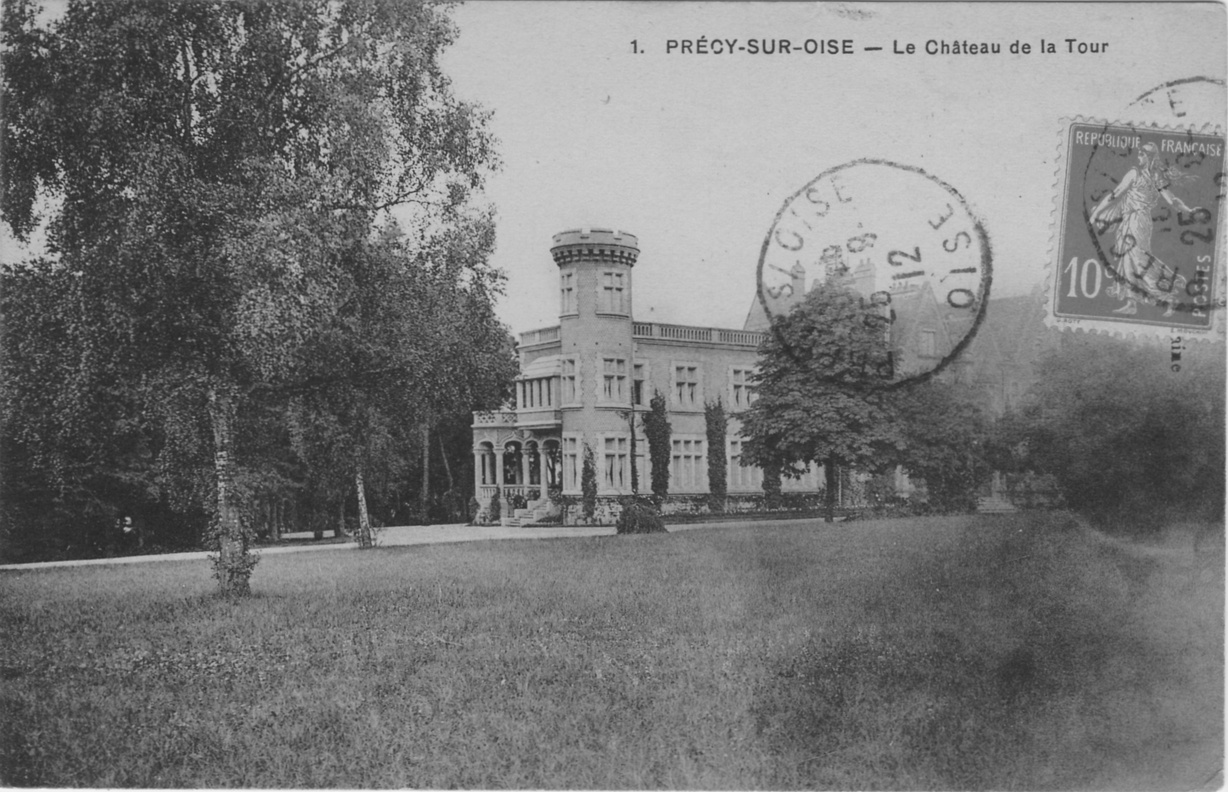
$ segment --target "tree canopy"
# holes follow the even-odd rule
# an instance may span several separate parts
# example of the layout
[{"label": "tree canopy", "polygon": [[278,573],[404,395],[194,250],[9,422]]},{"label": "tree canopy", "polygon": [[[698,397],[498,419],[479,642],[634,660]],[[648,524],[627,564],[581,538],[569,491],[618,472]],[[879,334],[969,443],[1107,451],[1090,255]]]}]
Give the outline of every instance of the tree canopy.
[{"label": "tree canopy", "polygon": [[1027,467],[1055,475],[1068,505],[1116,527],[1156,529],[1174,519],[1223,519],[1224,496],[1225,370],[1222,343],[1192,342],[1184,352],[1179,371],[1172,371],[1170,348],[1101,337],[1069,336],[1040,362],[1038,380],[1021,420]]},{"label": "tree canopy", "polygon": [[772,330],[762,344],[756,378],[758,399],[741,416],[745,458],[771,472],[780,467],[787,474],[811,463],[823,465],[827,479],[827,520],[833,519],[836,471],[842,466],[874,471],[894,462],[903,443],[889,392],[878,387],[889,352],[886,324],[879,307],[869,304],[855,293],[832,284],[812,290],[788,315],[773,317]]},{"label": "tree canopy", "polygon": [[[456,33],[441,5],[405,0],[325,0],[263,4],[70,1],[62,18],[41,27],[33,3],[17,0],[4,14],[3,218],[18,238],[43,225],[49,258],[5,266],[5,287],[40,299],[40,315],[6,314],[6,331],[18,348],[4,362],[20,382],[5,387],[6,435],[51,468],[85,437],[112,454],[121,437],[130,437],[177,496],[212,515],[219,553],[217,569],[223,592],[246,593],[250,535],[244,515],[256,479],[270,468],[253,450],[257,415],[273,435],[333,417],[339,428],[329,436],[353,472],[372,462],[392,417],[490,401],[511,369],[508,338],[490,310],[502,278],[485,264],[493,243],[493,218],[470,204],[496,160],[485,112],[454,97],[438,57]],[[389,224],[394,207],[405,231]]]}]

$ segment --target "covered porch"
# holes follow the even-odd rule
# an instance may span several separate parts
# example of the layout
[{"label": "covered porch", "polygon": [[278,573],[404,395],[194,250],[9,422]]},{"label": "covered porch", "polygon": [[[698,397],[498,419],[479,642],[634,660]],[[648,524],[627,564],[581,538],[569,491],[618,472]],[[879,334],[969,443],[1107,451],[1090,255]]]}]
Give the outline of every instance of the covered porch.
[{"label": "covered porch", "polygon": [[484,440],[477,443],[474,448],[475,493],[479,504],[486,506],[498,491],[501,501],[501,514],[512,516],[513,504],[518,508],[529,509],[548,502],[549,492],[561,490],[562,480],[560,441],[559,437],[541,436],[521,430],[503,441]]}]

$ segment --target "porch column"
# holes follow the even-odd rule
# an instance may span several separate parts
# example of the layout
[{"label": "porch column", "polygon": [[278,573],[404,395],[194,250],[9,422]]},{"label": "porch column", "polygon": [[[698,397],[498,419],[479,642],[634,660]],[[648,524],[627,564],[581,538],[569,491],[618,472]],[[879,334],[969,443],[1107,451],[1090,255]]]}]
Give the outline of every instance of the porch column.
[{"label": "porch column", "polygon": [[480,496],[483,480],[484,458],[484,452],[480,449],[474,449],[474,489],[475,497]]},{"label": "porch column", "polygon": [[502,488],[504,481],[504,469],[503,460],[506,449],[501,447],[495,451],[494,458],[496,477],[496,485]]},{"label": "porch column", "polygon": [[529,456],[527,443],[523,443],[521,449],[520,462],[521,474],[520,478],[523,485],[527,487],[530,479],[529,472]]},{"label": "porch column", "polygon": [[538,454],[539,478],[540,494],[542,498],[546,497],[548,487],[547,468],[547,451],[543,442],[539,447]]}]

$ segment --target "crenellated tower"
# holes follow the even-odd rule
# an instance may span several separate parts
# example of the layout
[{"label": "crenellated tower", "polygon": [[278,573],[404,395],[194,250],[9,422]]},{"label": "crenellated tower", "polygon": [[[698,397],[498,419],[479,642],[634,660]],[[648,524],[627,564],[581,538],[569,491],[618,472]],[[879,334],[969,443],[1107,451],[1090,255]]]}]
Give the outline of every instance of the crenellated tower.
[{"label": "crenellated tower", "polygon": [[629,407],[633,376],[632,269],[639,255],[638,240],[635,235],[612,229],[586,228],[565,231],[554,235],[551,253],[560,273],[560,323],[563,421],[565,432],[570,427],[583,427],[590,444],[596,443],[593,433],[618,431],[625,423],[618,413]]}]

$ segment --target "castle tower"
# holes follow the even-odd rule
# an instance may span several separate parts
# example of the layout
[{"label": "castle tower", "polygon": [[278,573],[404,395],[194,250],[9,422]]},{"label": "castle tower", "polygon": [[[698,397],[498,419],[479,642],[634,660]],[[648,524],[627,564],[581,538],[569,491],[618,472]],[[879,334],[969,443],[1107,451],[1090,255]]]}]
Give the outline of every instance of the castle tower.
[{"label": "castle tower", "polygon": [[584,430],[586,440],[600,459],[599,435],[627,433],[626,421],[620,414],[629,408],[634,378],[632,319],[632,269],[639,255],[637,236],[616,230],[589,228],[565,231],[554,235],[551,253],[560,275],[560,323],[562,391],[561,404],[564,434]]}]

